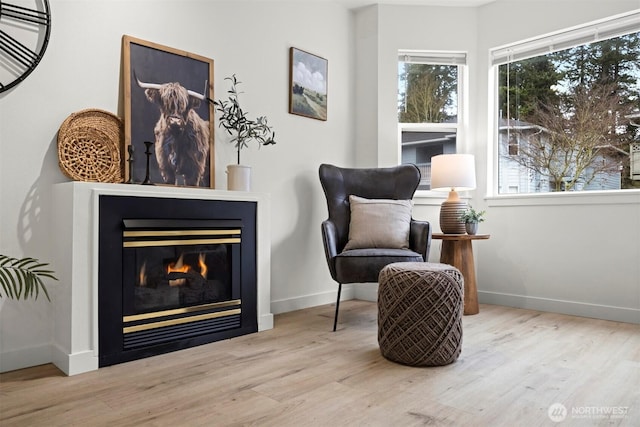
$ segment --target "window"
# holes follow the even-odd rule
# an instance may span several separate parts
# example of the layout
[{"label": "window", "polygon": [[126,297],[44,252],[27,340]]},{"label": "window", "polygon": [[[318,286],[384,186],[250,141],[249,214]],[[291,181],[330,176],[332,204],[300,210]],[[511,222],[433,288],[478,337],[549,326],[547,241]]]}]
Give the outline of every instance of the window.
[{"label": "window", "polygon": [[430,169],[432,156],[447,153],[456,153],[461,113],[463,73],[467,54],[451,52],[434,52],[400,51],[398,58],[398,116],[401,152],[401,163],[415,163],[420,169],[422,178],[418,190],[429,190],[431,179]]},{"label": "window", "polygon": [[620,16],[580,28],[493,50],[492,57],[497,83],[497,113],[498,193],[534,193],[562,191],[608,190],[640,188],[640,177],[634,177],[632,169],[632,148],[640,139],[638,121],[640,106],[640,12]]}]

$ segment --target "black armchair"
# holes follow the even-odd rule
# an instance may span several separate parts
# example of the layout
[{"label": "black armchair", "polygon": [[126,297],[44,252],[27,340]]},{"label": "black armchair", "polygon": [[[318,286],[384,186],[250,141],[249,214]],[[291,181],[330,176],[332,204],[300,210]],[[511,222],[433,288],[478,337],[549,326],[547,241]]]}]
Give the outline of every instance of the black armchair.
[{"label": "black armchair", "polygon": [[322,235],[327,263],[332,277],[339,284],[333,330],[336,331],[342,283],[365,283],[378,282],[378,275],[383,267],[393,262],[423,262],[428,260],[431,240],[431,228],[429,222],[410,219],[409,247],[404,249],[398,248],[363,248],[344,250],[349,238],[349,231],[351,216],[349,196],[353,195],[368,199],[383,199],[406,200],[412,199],[420,180],[420,170],[414,165],[407,164],[388,168],[342,168],[322,163],[319,169],[320,181],[326,196],[329,216],[322,224]]}]

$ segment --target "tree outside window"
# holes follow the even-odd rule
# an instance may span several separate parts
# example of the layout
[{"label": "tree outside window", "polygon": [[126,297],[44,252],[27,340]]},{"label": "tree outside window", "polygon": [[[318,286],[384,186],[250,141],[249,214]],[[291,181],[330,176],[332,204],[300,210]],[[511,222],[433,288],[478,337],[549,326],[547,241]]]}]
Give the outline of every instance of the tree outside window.
[{"label": "tree outside window", "polygon": [[640,33],[636,32],[597,42],[584,44],[555,52],[500,64],[498,68],[498,105],[499,193],[508,193],[517,187],[521,193],[558,191],[601,190],[640,188],[640,180],[631,178],[630,162],[633,143],[639,141],[638,128],[632,120],[640,110]]},{"label": "tree outside window", "polygon": [[430,190],[431,156],[447,153],[455,153],[458,130],[459,110],[461,87],[460,73],[466,58],[465,54],[447,53],[412,52],[408,54],[400,52],[398,64],[398,119],[401,138],[401,163],[415,163],[420,169],[422,178],[418,190]]}]

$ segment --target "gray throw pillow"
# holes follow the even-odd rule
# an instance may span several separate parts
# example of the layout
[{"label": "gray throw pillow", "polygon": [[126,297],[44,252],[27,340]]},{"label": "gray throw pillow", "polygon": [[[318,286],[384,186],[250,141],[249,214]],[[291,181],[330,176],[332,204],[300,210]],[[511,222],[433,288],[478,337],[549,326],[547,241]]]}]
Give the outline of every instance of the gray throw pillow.
[{"label": "gray throw pillow", "polygon": [[349,233],[349,239],[344,250],[367,248],[384,248],[405,249],[409,248],[409,234],[412,205],[411,200],[371,199],[350,195],[349,198],[351,213]]}]

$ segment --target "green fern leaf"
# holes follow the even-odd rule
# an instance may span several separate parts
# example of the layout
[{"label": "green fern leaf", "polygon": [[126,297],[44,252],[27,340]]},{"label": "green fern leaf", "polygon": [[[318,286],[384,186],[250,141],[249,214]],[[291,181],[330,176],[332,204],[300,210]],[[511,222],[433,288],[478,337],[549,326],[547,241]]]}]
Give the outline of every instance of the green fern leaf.
[{"label": "green fern leaf", "polygon": [[50,302],[50,297],[42,279],[45,278],[53,280],[58,280],[52,270],[46,268],[49,264],[41,262],[35,258],[27,257],[19,259],[0,254],[0,286],[2,290],[0,297],[5,296],[12,299],[27,299],[32,297],[37,300],[41,290]]}]

